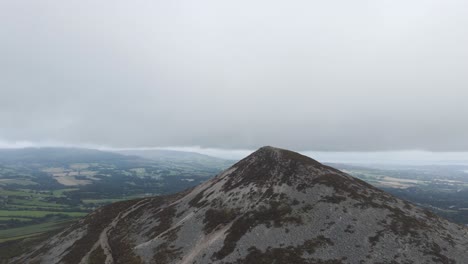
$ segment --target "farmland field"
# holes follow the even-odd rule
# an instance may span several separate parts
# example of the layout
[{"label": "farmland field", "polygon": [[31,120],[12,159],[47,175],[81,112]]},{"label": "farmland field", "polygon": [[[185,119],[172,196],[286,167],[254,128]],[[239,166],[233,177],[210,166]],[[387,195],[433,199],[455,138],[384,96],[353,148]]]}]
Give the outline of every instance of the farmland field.
[{"label": "farmland field", "polygon": [[54,230],[58,228],[63,227],[75,221],[71,220],[59,220],[55,221],[50,221],[43,223],[39,224],[35,224],[17,228],[13,228],[5,230],[0,230],[0,243],[12,240],[20,239],[38,235],[46,232]]}]

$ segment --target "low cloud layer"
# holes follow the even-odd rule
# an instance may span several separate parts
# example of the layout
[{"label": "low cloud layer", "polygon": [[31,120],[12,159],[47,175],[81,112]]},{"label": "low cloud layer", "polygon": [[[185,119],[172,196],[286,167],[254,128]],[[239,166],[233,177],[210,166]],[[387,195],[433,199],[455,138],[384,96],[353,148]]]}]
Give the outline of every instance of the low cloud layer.
[{"label": "low cloud layer", "polygon": [[58,142],[62,144],[119,147],[140,147],[199,146],[206,148],[254,149],[264,144],[301,150],[352,151],[372,151],[418,149],[433,151],[468,151],[468,74],[468,17],[466,13],[468,2],[452,0],[380,1],[170,1],[31,1],[1,1],[0,7],[0,139],[4,142]]}]

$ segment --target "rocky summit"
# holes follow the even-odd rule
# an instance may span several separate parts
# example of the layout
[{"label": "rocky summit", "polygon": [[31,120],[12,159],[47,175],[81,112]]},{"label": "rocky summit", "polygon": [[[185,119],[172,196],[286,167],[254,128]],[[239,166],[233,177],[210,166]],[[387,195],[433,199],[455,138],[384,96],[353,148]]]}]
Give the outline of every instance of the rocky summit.
[{"label": "rocky summit", "polygon": [[141,263],[178,263],[183,264],[226,263],[325,263],[329,264],[348,263],[468,263],[468,230],[464,227],[454,224],[412,204],[394,197],[364,182],[295,152],[271,147],[263,147],[212,179],[192,189],[173,195],[120,202],[100,208],[69,228],[54,236],[21,257],[14,259],[11,263],[120,263],[124,264]]}]

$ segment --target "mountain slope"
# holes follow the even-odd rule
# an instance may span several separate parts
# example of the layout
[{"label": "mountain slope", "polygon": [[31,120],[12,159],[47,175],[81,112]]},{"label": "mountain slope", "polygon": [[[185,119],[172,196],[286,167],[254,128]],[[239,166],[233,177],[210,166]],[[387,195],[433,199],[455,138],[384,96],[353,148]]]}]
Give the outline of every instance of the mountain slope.
[{"label": "mountain slope", "polygon": [[78,223],[52,238],[29,253],[11,262],[18,263],[30,262],[37,263],[274,263],[468,263],[468,234],[465,228],[447,221],[377,189],[364,182],[295,152],[268,147],[263,147],[216,177],[190,190],[170,196],[158,197],[122,202],[101,208]]}]

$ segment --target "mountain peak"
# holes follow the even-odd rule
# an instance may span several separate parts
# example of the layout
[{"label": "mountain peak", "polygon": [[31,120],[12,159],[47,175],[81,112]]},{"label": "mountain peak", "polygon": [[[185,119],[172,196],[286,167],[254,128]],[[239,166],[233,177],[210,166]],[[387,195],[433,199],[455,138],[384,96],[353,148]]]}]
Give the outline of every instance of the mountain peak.
[{"label": "mountain peak", "polygon": [[277,159],[283,156],[289,156],[289,158],[295,158],[292,156],[287,154],[291,154],[300,155],[299,153],[294,152],[284,149],[274,147],[270,146],[266,146],[259,148],[259,149],[251,154],[251,155],[256,156],[262,156],[266,157],[275,158]]},{"label": "mountain peak", "polygon": [[259,163],[264,163],[269,161],[279,163],[276,165],[283,165],[289,162],[294,162],[297,164],[309,165],[314,166],[326,166],[319,162],[309,157],[296,152],[285,149],[269,146],[265,146],[260,148],[241,161],[248,160]]},{"label": "mountain peak", "polygon": [[282,151],[286,151],[287,150],[271,146],[264,146],[260,148],[256,151],[254,153],[256,152],[261,153],[277,153]]},{"label": "mountain peak", "polygon": [[298,153],[272,147],[262,147],[212,179],[192,189],[173,195],[122,202],[101,208],[70,228],[53,237],[35,250],[17,259],[12,263],[161,263],[165,264],[184,263],[257,263],[299,264],[316,263],[435,263],[468,263],[468,230],[375,188],[368,184]]},{"label": "mountain peak", "polygon": [[237,163],[227,170],[227,174],[221,174],[221,177],[226,177],[226,182],[222,189],[227,190],[237,187],[254,184],[258,187],[286,184],[288,185],[305,183],[310,181],[314,177],[310,177],[311,171],[315,175],[321,175],[329,173],[341,173],[330,167],[326,166],[311,158],[289,150],[267,146],[259,149]]}]

